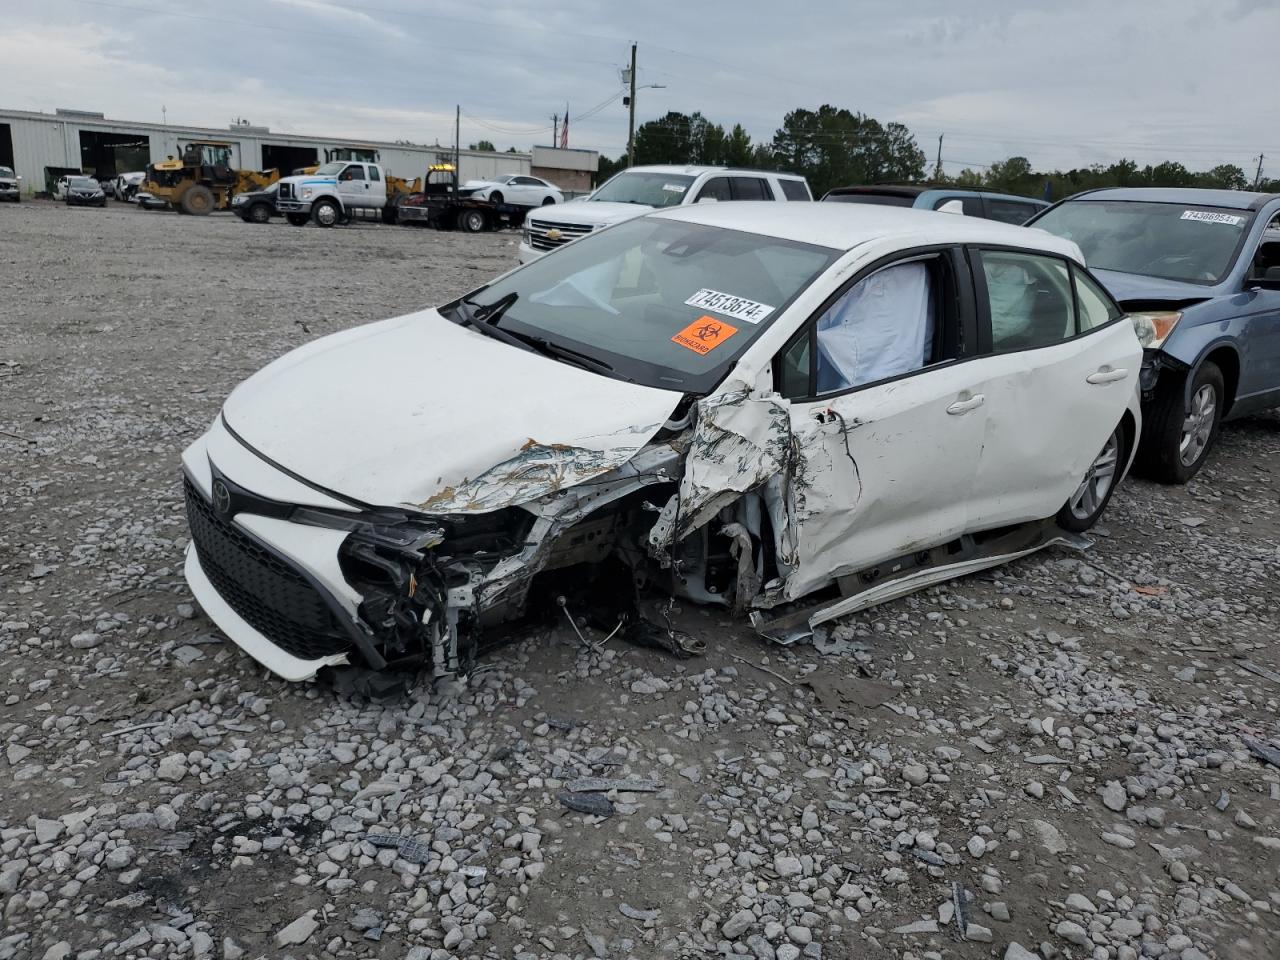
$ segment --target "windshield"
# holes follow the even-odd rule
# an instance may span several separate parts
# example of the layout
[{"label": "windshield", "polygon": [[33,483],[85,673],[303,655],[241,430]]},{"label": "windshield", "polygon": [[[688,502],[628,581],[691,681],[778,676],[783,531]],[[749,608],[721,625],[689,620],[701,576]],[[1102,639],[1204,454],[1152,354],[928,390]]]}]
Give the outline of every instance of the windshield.
[{"label": "windshield", "polygon": [[1216,284],[1228,272],[1253,218],[1251,211],[1181,204],[1134,201],[1085,201],[1065,202],[1029,224],[1078,243],[1090,268],[1202,284]]},{"label": "windshield", "polygon": [[70,180],[70,186],[78,188],[89,189],[95,189],[99,186],[96,180],[86,177],[72,177]]},{"label": "windshield", "polygon": [[0,177],[13,178],[16,176],[13,168],[5,166],[0,166]]},{"label": "windshield", "polygon": [[760,235],[645,216],[586,237],[524,267],[448,308],[455,315],[515,296],[497,320],[502,331],[539,339],[610,366],[603,373],[655,387],[694,393],[708,393],[728,371],[732,363],[808,284],[841,254],[837,250]]},{"label": "windshield", "polygon": [[347,161],[335,161],[323,164],[317,168],[314,175],[323,176],[337,176],[347,165]]},{"label": "windshield", "polygon": [[593,201],[603,201],[641,204],[659,208],[679,205],[695,178],[687,175],[677,175],[653,172],[622,172],[608,181],[589,198]]}]

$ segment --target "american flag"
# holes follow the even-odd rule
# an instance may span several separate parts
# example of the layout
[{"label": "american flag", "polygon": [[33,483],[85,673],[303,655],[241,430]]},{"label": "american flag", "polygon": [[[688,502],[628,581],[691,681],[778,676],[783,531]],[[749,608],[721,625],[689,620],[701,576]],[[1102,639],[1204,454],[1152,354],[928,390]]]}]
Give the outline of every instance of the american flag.
[{"label": "american flag", "polygon": [[559,147],[563,149],[568,148],[569,121],[568,110],[568,106],[566,103],[566,109],[561,130]]}]

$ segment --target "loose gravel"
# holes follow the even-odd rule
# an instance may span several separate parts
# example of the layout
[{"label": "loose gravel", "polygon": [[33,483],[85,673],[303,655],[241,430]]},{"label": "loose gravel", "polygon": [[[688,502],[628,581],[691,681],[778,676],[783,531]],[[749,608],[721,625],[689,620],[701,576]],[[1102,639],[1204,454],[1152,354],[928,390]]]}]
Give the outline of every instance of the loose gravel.
[{"label": "loose gravel", "polygon": [[1090,553],[1050,552],[845,619],[815,645],[776,649],[718,611],[683,606],[679,625],[708,642],[707,656],[683,662],[613,642],[588,653],[563,624],[530,624],[469,677],[436,682],[389,706],[342,699],[323,687],[279,682],[237,651],[199,611],[180,576],[185,533],[178,452],[207,426],[232,386],[272,358],[309,339],[460,294],[513,264],[514,234],[462,235],[368,225],[324,230],[145,212],[113,203],[104,212],[33,201],[0,212],[0,958],[396,958],[930,958],[1226,960],[1280,957],[1280,772],[1250,749],[1279,748],[1280,420],[1274,414],[1229,425],[1202,476],[1183,489],[1130,480],[1117,494]]}]

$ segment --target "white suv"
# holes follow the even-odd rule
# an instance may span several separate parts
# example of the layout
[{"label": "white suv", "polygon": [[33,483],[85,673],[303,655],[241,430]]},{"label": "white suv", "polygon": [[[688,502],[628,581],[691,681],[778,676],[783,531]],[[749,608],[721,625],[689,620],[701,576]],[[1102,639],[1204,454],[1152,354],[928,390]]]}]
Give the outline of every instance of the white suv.
[{"label": "white suv", "polygon": [[526,220],[519,250],[519,263],[528,263],[579,237],[659,208],[703,202],[759,200],[768,201],[812,201],[812,196],[805,178],[794,174],[699,166],[654,165],[633,167],[618,173],[585,199],[532,212]]}]

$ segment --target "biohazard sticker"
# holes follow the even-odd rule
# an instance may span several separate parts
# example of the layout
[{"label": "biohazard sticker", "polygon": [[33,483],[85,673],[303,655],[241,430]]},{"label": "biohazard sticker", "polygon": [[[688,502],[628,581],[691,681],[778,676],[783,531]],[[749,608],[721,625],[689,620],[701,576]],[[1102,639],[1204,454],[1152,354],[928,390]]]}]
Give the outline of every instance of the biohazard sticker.
[{"label": "biohazard sticker", "polygon": [[706,355],[735,334],[738,329],[723,321],[704,315],[672,337],[671,341],[702,355]]},{"label": "biohazard sticker", "polygon": [[1183,212],[1180,219],[1185,220],[1214,223],[1236,226],[1243,222],[1245,217],[1215,212],[1196,210],[1188,210]]},{"label": "biohazard sticker", "polygon": [[774,307],[748,299],[709,289],[703,287],[686,300],[685,304],[704,310],[711,310],[739,320],[754,324],[766,319],[773,311]]}]

